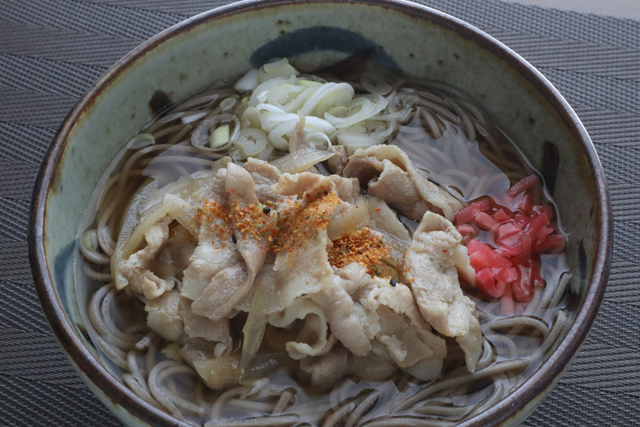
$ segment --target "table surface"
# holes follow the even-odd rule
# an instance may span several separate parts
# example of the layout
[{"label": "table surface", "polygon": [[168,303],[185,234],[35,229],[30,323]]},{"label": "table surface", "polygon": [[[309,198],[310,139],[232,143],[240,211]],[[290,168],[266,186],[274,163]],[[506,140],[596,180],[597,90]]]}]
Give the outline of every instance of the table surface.
[{"label": "table surface", "polygon": [[640,20],[640,3],[636,0],[506,0],[504,1],[554,8],[567,11],[572,11],[610,16],[621,18],[627,18]]},{"label": "table surface", "polygon": [[[27,221],[31,191],[40,162],[60,122],[92,83],[124,54],[155,33],[190,16],[228,2],[199,0],[0,0],[0,426],[98,425],[119,426],[118,421],[94,398],[69,365],[47,325],[36,296],[27,257]],[[605,170],[612,199],[615,228],[613,266],[605,298],[589,338],[558,385],[524,426],[640,426],[640,264],[636,251],[640,237],[640,85],[640,21],[622,19],[494,0],[425,0],[425,4],[466,20],[507,44],[541,70],[569,101],[584,123],[595,144]],[[615,4],[638,5],[622,16],[637,17],[640,4],[633,0],[616,0]],[[516,0],[524,3],[539,2],[569,7],[572,1]]]}]

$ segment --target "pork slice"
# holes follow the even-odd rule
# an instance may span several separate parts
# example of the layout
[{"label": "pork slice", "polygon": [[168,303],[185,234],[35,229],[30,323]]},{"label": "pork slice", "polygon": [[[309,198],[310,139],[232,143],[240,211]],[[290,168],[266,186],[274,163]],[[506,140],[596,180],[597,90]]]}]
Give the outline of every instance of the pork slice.
[{"label": "pork slice", "polygon": [[417,170],[404,152],[396,146],[384,145],[377,145],[363,150],[359,149],[350,157],[343,171],[343,175],[347,177],[356,177],[364,184],[368,184],[368,193],[398,207],[403,214],[412,219],[418,219],[427,211],[432,211],[443,215],[449,219],[453,219],[455,212],[462,207],[461,203],[449,195],[446,191],[430,181]]},{"label": "pork slice", "polygon": [[281,199],[281,195],[272,190],[272,186],[276,184],[280,178],[281,174],[277,168],[267,162],[253,158],[248,158],[246,163],[244,164],[244,168],[250,173],[254,183],[256,195],[260,202],[264,203],[268,201],[274,203]]},{"label": "pork slice", "polygon": [[169,239],[169,224],[173,221],[171,217],[167,216],[163,216],[144,233],[145,246],[133,254],[119,266],[118,273],[129,282],[134,292],[144,295],[146,299],[150,300],[158,298],[173,287],[174,283],[173,281],[168,282],[160,278],[151,271],[150,267],[166,241]]},{"label": "pork slice", "polygon": [[147,313],[147,323],[151,329],[167,340],[173,341],[177,341],[183,337],[183,320],[180,314],[180,293],[176,290],[165,293],[161,296],[155,299],[146,301],[145,310]]},{"label": "pork slice", "polygon": [[410,282],[412,290],[422,315],[431,326],[445,336],[456,337],[465,354],[468,369],[473,372],[482,349],[481,329],[475,313],[475,305],[461,290],[456,266],[453,257],[454,252],[461,243],[461,237],[451,222],[439,215],[427,211],[414,235],[412,244],[405,256],[405,265],[406,275]]},{"label": "pork slice", "polygon": [[324,312],[333,335],[352,353],[357,356],[364,356],[370,352],[371,346],[369,338],[365,332],[367,320],[366,315],[363,310],[359,310],[349,294],[341,285],[341,280],[337,275],[331,286],[326,287],[318,293],[314,294],[312,298]]},{"label": "pork slice", "polygon": [[411,235],[399,218],[395,211],[388,206],[386,202],[376,197],[369,197],[367,200],[369,213],[371,220],[375,223],[374,227],[399,239],[402,241],[409,242],[411,241]]},{"label": "pork slice", "polygon": [[[239,263],[229,267],[216,274],[203,292],[193,303],[192,309],[196,314],[218,320],[227,317],[238,303],[244,299],[251,290],[255,277],[264,263],[269,246],[267,236],[256,233],[247,232],[242,224],[246,222],[242,215],[244,211],[250,211],[260,204],[256,196],[252,175],[243,168],[229,163],[225,180],[225,189],[229,195],[229,206],[232,213],[231,221],[236,239],[236,247],[242,258]],[[265,214],[264,218],[268,222],[275,222],[275,216]]]},{"label": "pork slice", "polygon": [[285,348],[292,359],[298,360],[310,357],[321,356],[331,350],[336,342],[336,338],[330,333],[329,329],[324,311],[315,303],[310,299],[299,299],[279,312],[270,314],[267,319],[268,323],[279,328],[288,328],[292,326],[296,320],[304,320],[304,326],[294,341],[290,341],[286,343]]},{"label": "pork slice", "polygon": [[315,150],[316,148],[314,144],[310,142],[306,139],[306,135],[304,129],[306,123],[304,115],[299,113],[299,119],[290,135],[289,140],[289,152],[294,155],[302,151],[309,150]]},{"label": "pork slice", "polygon": [[[278,252],[274,263],[275,279],[274,301],[272,305],[275,312],[283,310],[299,298],[307,298],[318,292],[325,286],[330,285],[333,279],[333,271],[328,259],[327,248],[330,242],[326,228],[320,227],[313,221],[298,221],[288,229],[289,237],[281,237],[281,239],[288,239],[286,248]],[[332,180],[324,176],[308,173],[300,173],[295,175],[283,174],[278,183],[273,189],[280,194],[297,197],[302,201],[316,201],[318,209],[330,216],[335,208],[335,203],[325,198],[318,200],[318,195],[335,190],[335,185]],[[300,202],[303,208],[308,203]]]},{"label": "pork slice", "polygon": [[224,218],[213,218],[213,220],[203,222],[200,228],[199,235],[199,242],[190,259],[190,263],[184,272],[182,295],[194,301],[199,298],[215,276],[220,272],[236,264],[239,257],[239,253],[232,240],[231,233],[221,234],[216,232],[216,226],[221,227],[226,227]]},{"label": "pork slice", "polygon": [[334,153],[334,155],[326,161],[327,169],[332,173],[340,176],[342,172],[347,163],[348,159],[348,152],[346,146],[340,145],[334,145],[330,147],[329,146],[328,151]]},{"label": "pork slice", "polygon": [[192,300],[182,297],[179,306],[180,314],[183,320],[183,327],[185,333],[190,339],[201,338],[211,342],[221,343],[227,348],[231,348],[232,339],[230,331],[229,319],[223,319],[216,321],[196,314],[191,310]]},{"label": "pork slice", "polygon": [[[201,217],[198,235],[198,243],[190,259],[190,264],[184,271],[183,284],[181,292],[182,296],[195,300],[199,298],[216,274],[236,264],[240,257],[236,247],[232,240],[232,233],[231,228],[228,224],[222,209],[214,214],[206,214]],[[221,169],[217,173],[211,187],[216,190],[211,194],[211,202],[220,207],[226,207],[228,202],[228,194],[224,190],[224,185],[228,169]]]}]

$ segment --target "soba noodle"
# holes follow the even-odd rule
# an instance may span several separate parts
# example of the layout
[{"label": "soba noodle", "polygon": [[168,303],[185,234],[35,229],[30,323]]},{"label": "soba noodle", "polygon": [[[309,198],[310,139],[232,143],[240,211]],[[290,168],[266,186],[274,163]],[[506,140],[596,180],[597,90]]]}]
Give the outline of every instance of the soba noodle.
[{"label": "soba noodle", "polygon": [[[542,261],[541,274],[547,285],[536,292],[531,303],[516,303],[514,315],[504,315],[500,301],[474,298],[483,334],[482,352],[475,371],[471,374],[464,365],[460,349],[450,345],[441,378],[426,383],[401,370],[387,381],[377,383],[345,377],[326,393],[316,393],[303,387],[286,371],[293,369],[290,363],[253,382],[221,390],[210,390],[192,368],[177,356],[178,349],[150,329],[145,320],[144,307],[129,288],[119,291],[114,287],[110,262],[115,253],[123,215],[133,195],[144,191],[151,176],[160,187],[199,171],[208,170],[230,151],[200,148],[187,144],[191,134],[204,122],[231,113],[243,103],[242,95],[223,83],[217,84],[165,112],[132,140],[96,197],[96,213],[79,240],[82,270],[77,283],[95,291],[86,308],[90,338],[103,355],[103,361],[141,399],[189,424],[209,427],[282,426],[451,426],[475,416],[508,396],[534,371],[561,335],[567,316],[562,304],[569,278],[562,254],[546,255]],[[508,138],[498,131],[474,100],[460,90],[440,82],[395,80],[391,85],[374,76],[393,107],[377,116],[393,131],[385,139],[402,148],[418,168],[428,174],[429,179],[447,189],[465,204],[483,196],[497,197],[509,189],[510,184],[535,172]],[[363,79],[349,82],[356,90],[365,91],[371,86]],[[260,158],[271,160],[283,154],[270,149],[260,153]],[[535,189],[533,204],[549,199],[541,189]],[[406,225],[415,230],[416,223],[403,217]],[[330,75],[322,75],[328,81],[341,81]],[[282,361],[266,360],[266,364]]]}]

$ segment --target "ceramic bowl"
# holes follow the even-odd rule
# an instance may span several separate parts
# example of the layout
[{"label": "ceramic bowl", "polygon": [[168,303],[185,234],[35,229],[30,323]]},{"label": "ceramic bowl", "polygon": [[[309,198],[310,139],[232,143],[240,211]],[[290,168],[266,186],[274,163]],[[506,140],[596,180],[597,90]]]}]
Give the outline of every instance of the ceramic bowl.
[{"label": "ceramic bowl", "polygon": [[503,44],[466,23],[445,14],[407,1],[316,0],[311,2],[278,0],[241,2],[198,15],[164,31],[129,53],[96,82],[64,121],[44,160],[34,191],[29,238],[31,262],[37,290],[48,319],[66,354],[89,387],[112,412],[128,425],[179,426],[179,421],[138,399],[98,361],[95,348],[86,335],[74,284],[73,261],[79,227],[99,178],[130,136],[152,117],[153,106],[166,97],[178,101],[220,77],[239,76],[249,68],[276,57],[290,57],[312,69],[350,55],[365,54],[369,60],[411,75],[445,81],[463,90],[481,102],[500,128],[513,138],[528,159],[541,171],[559,207],[565,229],[570,236],[566,259],[573,274],[568,301],[572,312],[562,339],[535,373],[512,395],[465,424],[469,426],[516,425],[530,413],[556,383],[586,338],[603,296],[610,263],[612,232],[611,215],[603,172],[589,136],[565,99],[537,70]]}]

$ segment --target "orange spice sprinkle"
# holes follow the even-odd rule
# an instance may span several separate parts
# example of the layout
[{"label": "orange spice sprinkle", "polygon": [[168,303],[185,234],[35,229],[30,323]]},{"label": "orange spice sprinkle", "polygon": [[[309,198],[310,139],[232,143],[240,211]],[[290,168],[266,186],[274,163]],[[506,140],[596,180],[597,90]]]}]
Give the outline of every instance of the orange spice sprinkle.
[{"label": "orange spice sprinkle", "polygon": [[365,266],[370,275],[379,275],[378,267],[381,263],[382,259],[388,257],[391,251],[391,247],[387,245],[383,238],[373,233],[369,229],[365,229],[349,233],[342,237],[332,241],[333,247],[329,253],[329,263],[337,268],[341,268],[351,263],[355,262]]},{"label": "orange spice sprinkle", "polygon": [[277,232],[273,240],[273,249],[276,253],[284,251],[291,253],[298,247],[303,246],[316,236],[319,230],[326,230],[329,224],[333,210],[341,202],[335,192],[326,192],[326,194],[319,194],[315,200],[311,200],[304,204],[300,201],[295,201],[291,207],[283,212],[277,224]]},{"label": "orange spice sprinkle", "polygon": [[244,238],[251,237],[259,240],[268,237],[274,233],[276,222],[274,217],[264,211],[265,206],[260,203],[256,199],[255,203],[246,206],[241,209],[237,202],[232,203],[231,210],[229,217],[235,224],[235,229],[241,233],[236,238]]},{"label": "orange spice sprinkle", "polygon": [[378,212],[382,209],[381,208],[377,208],[373,211]]},{"label": "orange spice sprinkle", "polygon": [[[203,205],[196,213],[192,219],[196,221],[201,225],[206,221],[211,222],[217,218],[226,218],[227,214],[226,210],[214,201],[206,199],[203,204]],[[228,238],[229,232],[226,227],[222,227],[217,224],[208,225],[219,240],[224,240]]]}]

